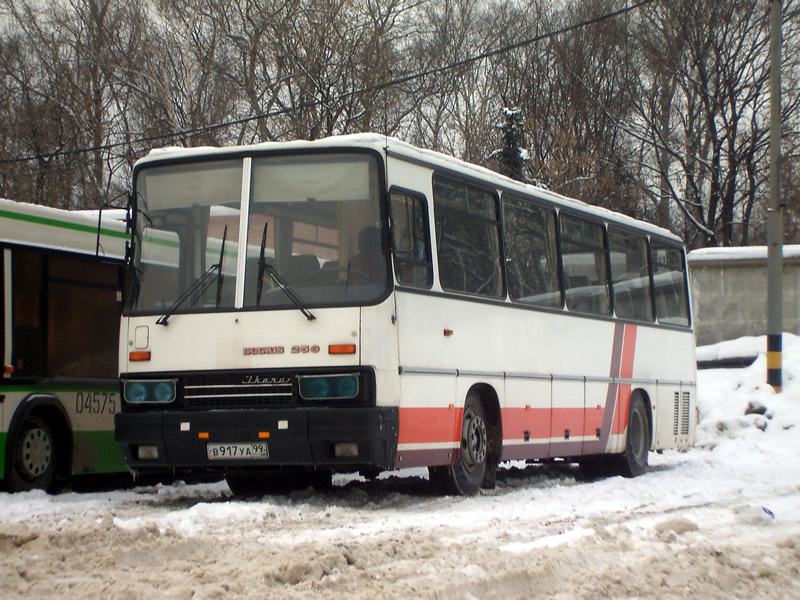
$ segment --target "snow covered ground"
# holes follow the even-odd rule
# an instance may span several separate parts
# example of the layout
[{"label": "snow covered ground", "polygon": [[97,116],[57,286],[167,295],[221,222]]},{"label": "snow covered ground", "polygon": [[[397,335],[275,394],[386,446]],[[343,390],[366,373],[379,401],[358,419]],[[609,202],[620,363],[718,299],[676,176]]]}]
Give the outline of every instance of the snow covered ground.
[{"label": "snow covered ground", "polygon": [[[246,501],[232,500],[225,483],[146,486],[120,491],[48,495],[38,492],[0,495],[0,598],[226,598],[490,598],[743,598],[800,598],[800,338],[784,335],[784,391],[777,395],[765,383],[764,338],[741,340],[699,350],[698,356],[761,354],[753,365],[744,369],[703,371],[698,374],[700,422],[695,449],[650,456],[650,472],[634,480],[616,477],[588,483],[576,481],[571,465],[510,465],[499,474],[497,489],[472,498],[437,497],[430,492],[424,470],[389,474],[374,483],[342,476],[328,493],[307,491]],[[744,414],[750,405],[767,410],[765,414]]]}]

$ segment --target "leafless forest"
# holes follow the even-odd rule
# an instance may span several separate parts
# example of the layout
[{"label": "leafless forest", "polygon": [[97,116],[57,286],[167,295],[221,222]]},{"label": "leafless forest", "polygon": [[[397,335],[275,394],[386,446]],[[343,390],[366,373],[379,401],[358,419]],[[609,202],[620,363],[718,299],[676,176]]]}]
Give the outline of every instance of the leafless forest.
[{"label": "leafless forest", "polygon": [[[690,247],[764,243],[767,190],[770,0],[0,0],[0,197],[69,208],[95,208],[106,202],[123,202],[132,163],[155,145],[199,146],[314,138],[373,130],[502,171],[503,126],[514,115],[522,161],[520,176],[571,196],[660,224],[681,235]],[[783,133],[782,194],[786,209],[786,241],[800,242],[800,0],[783,0]]]}]

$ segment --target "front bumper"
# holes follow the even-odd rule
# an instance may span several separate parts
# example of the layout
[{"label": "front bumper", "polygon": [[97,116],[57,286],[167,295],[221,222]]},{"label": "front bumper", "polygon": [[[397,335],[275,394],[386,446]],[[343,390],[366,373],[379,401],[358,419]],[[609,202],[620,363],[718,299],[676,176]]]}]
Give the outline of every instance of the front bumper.
[{"label": "front bumper", "polygon": [[[222,470],[240,468],[301,467],[345,471],[363,469],[392,469],[395,465],[398,429],[398,408],[371,407],[362,408],[299,407],[295,408],[251,410],[171,411],[118,413],[115,418],[116,437],[127,465],[134,472],[178,471],[188,469]],[[239,444],[250,442],[267,442],[270,456],[264,459],[208,459],[208,443]],[[146,459],[140,458],[139,446],[156,447],[158,456]],[[336,452],[343,444],[350,450],[344,456]]]}]

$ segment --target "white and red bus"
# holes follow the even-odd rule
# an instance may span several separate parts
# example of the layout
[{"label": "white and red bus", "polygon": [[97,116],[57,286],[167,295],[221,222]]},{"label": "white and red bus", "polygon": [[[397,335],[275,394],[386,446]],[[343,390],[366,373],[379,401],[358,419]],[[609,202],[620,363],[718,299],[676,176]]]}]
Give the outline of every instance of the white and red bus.
[{"label": "white and red bus", "polygon": [[634,476],[646,471],[649,451],[690,446],[695,434],[695,358],[684,250],[679,239],[663,229],[506,178],[483,168],[378,135],[364,134],[307,142],[273,143],[231,148],[159,151],[137,162],[133,173],[134,244],[119,356],[124,399],[115,427],[125,460],[133,471],[209,469],[223,472],[234,492],[255,489],[288,472],[325,482],[335,471],[378,471],[427,465],[432,479],[444,492],[470,494],[492,484],[500,461],[562,458]]},{"label": "white and red bus", "polygon": [[117,365],[119,321],[122,310],[125,244],[129,237],[123,220],[103,217],[101,221],[96,213],[68,211],[0,199],[0,347],[3,369],[0,381],[0,477],[8,490],[48,489],[72,476],[88,474],[125,473],[127,468],[114,437],[114,414],[120,410],[120,390]]}]

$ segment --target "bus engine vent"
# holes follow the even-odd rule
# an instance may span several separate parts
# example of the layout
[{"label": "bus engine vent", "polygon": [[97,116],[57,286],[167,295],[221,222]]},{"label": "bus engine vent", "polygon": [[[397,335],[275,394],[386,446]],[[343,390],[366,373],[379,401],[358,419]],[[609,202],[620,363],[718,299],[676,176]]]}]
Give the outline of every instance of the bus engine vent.
[{"label": "bus engine vent", "polygon": [[691,405],[690,398],[690,392],[685,391],[681,393],[677,392],[674,393],[674,409],[673,432],[674,436],[683,435],[688,435],[690,426],[690,409]]},{"label": "bus engine vent", "polygon": [[269,376],[220,374],[188,377],[183,381],[184,403],[186,409],[192,409],[265,408],[291,405],[293,401],[293,378]]},{"label": "bus engine vent", "polygon": [[674,392],[674,409],[673,430],[673,434],[676,438],[679,433],[680,416],[681,412],[680,396],[680,392]]},{"label": "bus engine vent", "polygon": [[690,419],[690,392],[683,392],[681,402],[681,422],[680,431],[681,435],[689,435]]}]

